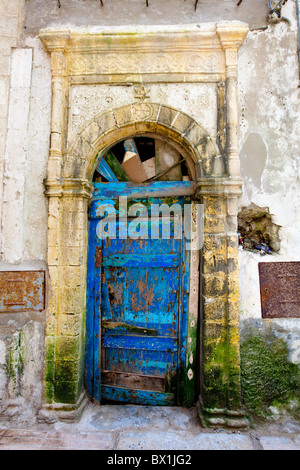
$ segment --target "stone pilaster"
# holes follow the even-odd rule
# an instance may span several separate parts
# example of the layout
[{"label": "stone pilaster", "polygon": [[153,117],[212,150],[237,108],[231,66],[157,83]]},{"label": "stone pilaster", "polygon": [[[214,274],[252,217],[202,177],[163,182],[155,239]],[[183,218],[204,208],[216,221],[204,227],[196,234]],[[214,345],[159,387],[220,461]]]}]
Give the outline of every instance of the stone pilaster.
[{"label": "stone pilaster", "polygon": [[[65,126],[64,119],[66,95],[68,87],[66,80],[66,51],[67,43],[70,35],[67,31],[63,31],[56,34],[47,44],[51,59],[52,88],[51,128],[49,157],[48,162],[47,177],[49,181],[59,178],[61,173],[63,146],[63,137],[65,133]],[[42,41],[46,40],[47,34],[45,37],[41,37]]]},{"label": "stone pilaster", "polygon": [[222,26],[218,24],[217,30],[224,53],[225,57],[225,78],[226,112],[226,129],[227,167],[228,175],[232,178],[240,178],[240,167],[238,143],[238,111],[237,88],[237,62],[238,50],[243,43],[248,32],[248,28],[244,25],[234,31],[227,25]]},{"label": "stone pilaster", "polygon": [[44,410],[54,409],[59,412],[66,408],[68,412],[73,411],[82,403],[84,371],[85,321],[87,246],[87,205],[91,192],[91,185],[87,180],[75,179],[65,180],[61,179],[58,183],[46,182],[46,193],[49,198],[48,259],[50,282],[49,305],[46,332],[45,406]]},{"label": "stone pilaster", "polygon": [[242,409],[240,383],[239,342],[239,324],[238,253],[238,245],[236,229],[237,202],[241,189],[241,181],[235,180],[234,184],[228,179],[214,180],[210,179],[198,181],[197,195],[201,200],[204,206],[204,237],[202,253],[203,259],[202,266],[201,311],[201,322],[200,326],[202,349],[202,366],[201,391],[199,405],[199,417],[204,425],[215,425],[238,427],[243,427],[247,425]]}]

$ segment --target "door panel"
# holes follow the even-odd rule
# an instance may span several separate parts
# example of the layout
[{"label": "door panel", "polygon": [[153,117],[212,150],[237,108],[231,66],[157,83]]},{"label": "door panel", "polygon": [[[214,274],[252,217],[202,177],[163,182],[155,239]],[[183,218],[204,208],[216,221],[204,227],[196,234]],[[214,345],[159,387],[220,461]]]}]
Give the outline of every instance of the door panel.
[{"label": "door panel", "polygon": [[[171,238],[162,240],[162,225],[159,221],[159,239],[99,239],[95,236],[98,218],[90,222],[90,242],[101,248],[101,258],[97,253],[97,249],[90,249],[89,259],[91,266],[93,256],[98,259],[96,267],[94,264],[94,282],[90,285],[91,292],[88,304],[94,299],[93,346],[93,395],[99,400],[108,400],[133,403],[159,405],[173,405],[177,404],[178,375],[179,369],[183,367],[182,361],[185,356],[186,337],[181,337],[182,332],[186,332],[187,312],[187,289],[183,293],[184,280],[188,271],[187,255],[183,240],[174,238],[174,220],[171,221]],[[184,198],[176,198],[182,205],[188,201]],[[98,214],[92,206],[93,215]],[[185,266],[185,276],[181,275]],[[132,220],[128,218],[128,227]],[[150,224],[148,234],[150,238]]]}]

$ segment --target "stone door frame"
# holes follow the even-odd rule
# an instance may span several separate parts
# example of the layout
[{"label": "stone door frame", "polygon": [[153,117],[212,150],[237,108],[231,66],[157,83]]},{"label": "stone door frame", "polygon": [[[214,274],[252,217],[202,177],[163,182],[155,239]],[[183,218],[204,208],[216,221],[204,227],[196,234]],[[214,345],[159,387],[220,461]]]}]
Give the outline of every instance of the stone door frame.
[{"label": "stone door frame", "polygon": [[[51,57],[52,85],[52,104],[51,137],[47,178],[44,183],[49,201],[48,234],[49,301],[47,314],[45,347],[45,387],[43,413],[53,413],[62,418],[75,417],[87,403],[84,388],[84,365],[87,246],[87,207],[92,191],[92,177],[97,161],[115,142],[132,136],[150,134],[164,138],[183,149],[195,165],[195,197],[204,204],[204,242],[201,259],[201,359],[199,416],[203,424],[212,425],[245,426],[246,422],[241,407],[239,348],[239,303],[238,268],[237,212],[242,183],[240,176],[238,146],[237,77],[237,53],[247,34],[248,26],[241,22],[158,28],[153,27],[148,31],[104,30],[85,32],[66,29],[48,29],[40,32],[40,38]],[[138,85],[156,83],[218,83],[218,136],[215,141],[199,123],[178,109],[150,102],[144,96],[138,101],[98,115],[76,135],[72,142],[68,142],[68,113],[71,84],[84,84],[123,83],[129,81]]]}]

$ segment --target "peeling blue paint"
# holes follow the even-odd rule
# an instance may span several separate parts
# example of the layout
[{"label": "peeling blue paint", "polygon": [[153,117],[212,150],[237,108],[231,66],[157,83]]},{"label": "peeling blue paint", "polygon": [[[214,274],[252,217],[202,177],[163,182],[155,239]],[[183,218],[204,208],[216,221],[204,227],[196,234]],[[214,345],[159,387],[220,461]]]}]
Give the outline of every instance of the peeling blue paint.
[{"label": "peeling blue paint", "polygon": [[[185,239],[174,239],[174,222],[170,223],[171,239],[162,239],[162,224],[158,224],[160,239],[97,238],[97,225],[100,218],[96,216],[99,199],[94,199],[90,208],[88,272],[87,323],[87,387],[90,395],[100,402],[104,399],[123,402],[158,405],[165,404],[173,405],[183,401],[184,391],[180,391],[175,376],[182,377],[182,369],[185,368],[188,306],[189,253],[185,248]],[[120,188],[113,183],[98,184],[95,191],[96,195],[106,193],[116,206]],[[178,203],[182,206],[189,201],[185,197],[162,198],[136,198],[150,207],[151,203]],[[101,251],[101,262],[96,263],[97,246]],[[127,184],[127,194],[129,194],[131,184]],[[115,382],[106,382],[108,377]],[[139,386],[134,388],[135,381]],[[141,387],[144,379],[145,387]],[[149,382],[152,387],[149,391]]]}]

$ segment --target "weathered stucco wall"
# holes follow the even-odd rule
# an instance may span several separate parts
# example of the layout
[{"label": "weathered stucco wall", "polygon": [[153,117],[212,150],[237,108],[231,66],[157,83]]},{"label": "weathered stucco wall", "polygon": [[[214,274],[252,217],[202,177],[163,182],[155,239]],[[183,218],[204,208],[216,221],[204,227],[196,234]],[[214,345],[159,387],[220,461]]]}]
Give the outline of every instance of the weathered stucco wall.
[{"label": "weathered stucco wall", "polygon": [[287,346],[287,359],[294,364],[300,364],[300,319],[262,319],[259,285],[258,263],[262,261],[299,261],[300,245],[300,209],[299,200],[300,188],[299,177],[300,161],[299,70],[297,51],[297,22],[295,2],[290,1],[283,7],[282,14],[289,19],[291,23],[283,22],[271,25],[264,31],[253,31],[249,33],[239,57],[240,146],[241,173],[244,181],[244,188],[239,207],[248,206],[253,203],[260,207],[268,207],[274,223],[279,224],[280,249],[278,253],[262,256],[257,252],[240,250],[240,298],[241,320],[241,339],[246,341],[249,331],[265,339],[273,334],[273,341],[283,339]]},{"label": "weathered stucco wall", "polygon": [[[217,132],[217,103],[216,84],[202,83],[200,88],[198,84],[188,83],[184,85],[170,84],[152,84],[147,86],[147,93],[151,102],[158,103],[178,109],[200,122],[210,135],[215,139]],[[136,101],[137,86],[131,83],[124,85],[88,85],[72,86],[71,90],[70,103],[68,137],[69,142],[97,115],[104,112],[124,106]],[[208,114],[207,109],[211,110]]]},{"label": "weathered stucco wall", "polygon": [[238,0],[200,0],[195,11],[195,0],[155,0],[147,2],[150,6],[146,7],[146,0],[128,0],[124,2],[117,0],[103,0],[103,8],[98,0],[51,0],[27,0],[25,23],[27,34],[34,35],[38,34],[39,29],[49,26],[68,25],[78,26],[145,25],[161,25],[215,22],[222,20],[236,20],[247,22],[251,28],[260,28],[267,25],[268,3],[260,0],[244,1],[237,7]]},{"label": "weathered stucco wall", "polygon": [[[46,175],[45,171],[48,152],[49,132],[49,117],[46,107],[50,108],[50,73],[46,81],[43,76],[44,69],[50,69],[39,40],[34,54],[33,43],[27,46],[23,37],[24,0],[0,1],[0,186],[1,254],[0,267],[1,271],[46,269],[46,202],[43,192],[43,179]],[[43,374],[44,326],[44,313],[25,313],[15,314],[1,313],[0,318],[0,416],[17,419],[33,420],[42,402]],[[44,64],[39,58],[39,52],[44,58]]]},{"label": "weathered stucco wall", "polygon": [[[49,145],[51,105],[51,81],[50,60],[37,36],[40,29],[49,26],[89,26],[179,24],[238,19],[249,23],[251,31],[239,53],[238,69],[241,173],[244,180],[244,190],[239,207],[247,206],[252,202],[262,207],[267,206],[274,217],[274,222],[280,226],[281,247],[279,253],[262,257],[258,254],[240,250],[240,286],[241,336],[243,341],[249,328],[264,337],[271,331],[287,344],[288,361],[300,365],[300,319],[262,320],[259,293],[258,262],[298,260],[300,251],[299,154],[300,119],[299,112],[299,76],[296,1],[288,0],[281,13],[291,21],[274,24],[267,24],[268,3],[261,0],[244,0],[238,8],[236,0],[200,1],[195,13],[193,0],[153,0],[147,9],[143,0],[104,0],[104,8],[95,0],[61,0],[61,9],[55,0],[26,0],[24,15],[22,2],[5,2],[1,0],[0,11],[3,15],[0,32],[0,45],[2,53],[0,65],[1,138],[0,144],[1,234],[1,269],[7,270],[18,265],[21,269],[46,267],[47,250],[47,202],[44,191]],[[26,365],[20,368],[21,400],[30,400],[30,391],[35,383],[39,384],[35,393],[41,397],[42,366],[39,358],[43,353],[43,331],[44,313],[27,317],[1,315],[0,332],[0,400],[13,403],[16,398],[12,391],[12,381],[6,373],[7,362],[16,350],[13,339],[20,334],[30,350],[35,347],[35,359],[24,356],[31,368],[31,373],[25,378]],[[197,120],[215,138],[217,130],[216,119],[215,84],[204,84],[198,89],[196,84],[187,84],[179,91],[176,84],[153,85],[150,92],[152,102],[160,102],[185,112]],[[134,87],[117,87],[109,89],[108,85],[72,86],[69,115],[69,140],[101,110],[122,106],[132,101]],[[25,15],[24,30],[20,26],[20,19]],[[7,407],[1,405],[0,412],[6,412]]]}]

